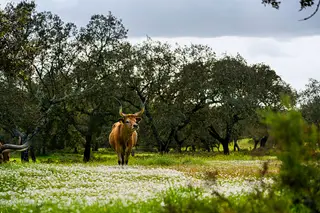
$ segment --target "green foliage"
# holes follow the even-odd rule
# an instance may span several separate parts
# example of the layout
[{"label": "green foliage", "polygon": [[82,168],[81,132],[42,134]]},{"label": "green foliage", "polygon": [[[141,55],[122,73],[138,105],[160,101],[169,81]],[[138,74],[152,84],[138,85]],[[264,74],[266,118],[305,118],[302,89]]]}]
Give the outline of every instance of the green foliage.
[{"label": "green foliage", "polygon": [[[270,111],[265,113],[266,118],[265,121],[270,127],[270,133],[281,147],[282,151],[279,156],[282,162],[280,173],[273,187],[267,186],[261,179],[262,187],[254,192],[240,197],[225,197],[215,192],[215,196],[204,200],[198,199],[198,196],[195,192],[191,197],[187,197],[174,193],[165,198],[165,212],[265,212],[319,212],[320,208],[319,203],[320,199],[319,188],[320,173],[318,164],[312,158],[312,152],[314,151],[316,139],[316,129],[312,126],[307,125],[303,119],[300,112],[292,109],[290,105],[286,105],[288,111],[284,112],[274,112]],[[264,169],[267,172],[267,163]]]},{"label": "green foliage", "polygon": [[320,123],[320,82],[314,79],[310,79],[308,84],[307,84],[305,89],[299,94],[299,102],[301,110],[301,112],[304,118],[308,123],[316,125],[319,129]]},{"label": "green foliage", "polygon": [[[1,192],[8,191],[9,185],[17,186],[14,190],[23,192],[30,184],[45,187],[54,180],[36,183],[16,177],[33,178],[45,178],[45,174],[54,174],[57,179],[63,176],[61,164],[71,170],[71,163],[81,163],[81,154],[60,153],[47,155],[46,150],[69,149],[79,148],[84,154],[84,161],[94,160],[86,169],[102,164],[116,165],[115,152],[96,152],[90,157],[93,146],[105,145],[113,122],[118,120],[118,104],[113,97],[119,98],[123,103],[125,111],[135,112],[143,101],[147,105],[139,133],[139,146],[152,150],[155,146],[162,153],[175,149],[180,152],[185,145],[199,150],[204,149],[209,152],[188,152],[184,154],[150,154],[138,153],[131,161],[131,166],[143,165],[149,168],[159,167],[174,168],[200,178],[203,171],[209,180],[224,176],[236,177],[244,174],[251,177],[258,175],[251,160],[271,160],[273,156],[252,157],[245,152],[234,152],[227,156],[211,152],[221,143],[226,154],[233,139],[264,134],[267,130],[276,142],[278,158],[281,162],[280,173],[271,187],[261,179],[262,187],[252,193],[235,197],[225,197],[216,192],[206,198],[200,189],[189,187],[175,188],[148,201],[135,203],[123,203],[117,200],[112,204],[83,206],[80,201],[66,207],[64,211],[113,212],[276,212],[320,212],[320,173],[318,163],[314,158],[318,155],[320,118],[319,113],[319,82],[312,79],[300,96],[301,113],[294,108],[296,93],[266,64],[249,65],[241,55],[217,57],[212,49],[205,45],[174,46],[149,39],[136,45],[126,42],[127,32],[121,21],[112,15],[93,15],[86,26],[78,29],[73,23],[66,23],[51,12],[37,12],[35,2],[11,4],[0,10],[0,133],[6,132],[5,139],[16,136],[14,129],[29,134],[37,127],[41,127],[40,133],[33,139],[35,147],[44,154],[37,160],[47,166],[41,173],[36,168],[42,164],[28,165],[34,167],[27,171],[23,170],[24,165],[11,163],[0,166],[4,170],[12,171],[0,176]],[[42,205],[18,205],[13,209],[0,206],[2,212],[20,212],[29,211],[40,212],[44,209],[61,211],[58,203],[47,202]],[[271,110],[263,114],[266,131],[258,132],[265,127],[259,122],[257,110],[263,112],[267,107]],[[237,167],[242,168],[244,160],[249,161],[248,171],[239,172]],[[313,6],[313,1],[301,1],[301,8]],[[92,175],[82,171],[84,186]],[[279,1],[262,1],[278,8]],[[267,176],[270,164],[266,164],[261,174]],[[291,96],[281,102],[282,94]],[[2,198],[10,200],[12,195],[8,194]],[[18,159],[17,154],[13,154],[13,161]],[[141,179],[153,178],[142,176]],[[251,147],[246,144],[243,148]]]},{"label": "green foliage", "polygon": [[210,135],[220,142],[223,146],[225,154],[229,154],[228,146],[229,142],[235,137],[243,136],[243,129],[247,126],[258,122],[256,118],[257,117],[256,110],[267,107],[271,107],[276,110],[280,109],[281,106],[280,101],[283,93],[294,97],[289,85],[288,85],[268,66],[264,64],[260,64],[248,65],[246,61],[239,55],[235,57],[225,56],[214,64],[215,69],[212,70],[213,80],[213,84],[216,90],[215,97],[212,97],[217,106],[212,108],[209,112],[212,118],[213,118],[209,126],[209,131]]},{"label": "green foliage", "polygon": [[[36,4],[23,2],[16,5],[12,4],[1,10],[1,24],[6,27],[0,29],[1,35],[0,92],[0,126],[7,134],[6,138],[17,136],[12,132],[17,129],[26,134],[30,134],[31,130],[40,128],[40,132],[33,140],[36,149],[44,154],[48,151],[84,147],[84,161],[90,161],[92,148],[96,151],[99,146],[108,144],[108,135],[114,122],[118,120],[118,104],[113,97],[120,99],[126,112],[136,112],[144,101],[146,110],[140,125],[138,145],[149,150],[157,150],[164,153],[174,150],[180,152],[184,146],[212,151],[222,143],[225,154],[229,153],[228,145],[235,137],[250,136],[244,131],[258,123],[256,109],[268,106],[278,109],[280,105],[280,95],[284,93],[292,95],[291,89],[269,66],[262,64],[249,65],[241,55],[217,57],[213,49],[205,45],[174,46],[149,39],[134,46],[123,39],[127,38],[127,30],[120,19],[113,16],[111,12],[106,15],[92,15],[87,25],[78,27],[71,23],[66,23],[58,16],[49,12],[36,12]],[[14,28],[15,24],[20,30]]]},{"label": "green foliage", "polygon": [[319,205],[320,197],[319,190],[320,172],[319,167],[314,160],[314,155],[317,148],[317,142],[318,130],[315,126],[307,124],[299,111],[295,110],[289,105],[287,105],[288,111],[284,113],[268,113],[266,117],[266,122],[271,128],[271,133],[281,148],[282,152],[279,153],[279,158],[282,162],[280,177],[280,183],[279,188],[285,193],[290,195],[293,203],[298,206],[300,205],[309,209],[313,212],[319,211],[320,207]]},{"label": "green foliage", "polygon": [[[279,177],[274,178],[275,182],[272,186],[265,184],[263,177],[261,180],[261,186],[251,193],[237,196],[226,197],[215,191],[212,195],[205,197],[201,189],[190,187],[174,188],[159,197],[143,202],[133,204],[129,203],[116,202],[111,205],[99,205],[83,206],[90,211],[134,211],[147,212],[151,210],[159,212],[264,212],[319,212],[319,182],[320,178],[319,167],[312,158],[312,153],[315,151],[316,131],[315,127],[308,125],[302,118],[301,113],[292,108],[288,99],[285,103],[286,111],[280,112],[267,111],[264,115],[266,124],[270,127],[270,133],[275,139],[281,150],[279,154],[279,158],[282,162],[280,169]],[[148,158],[153,160],[146,164],[153,165],[173,165],[177,156],[170,159],[169,155],[163,156],[152,155],[148,157],[142,155],[141,160],[146,162]],[[51,208],[57,211],[59,207],[55,204],[47,203],[39,208],[42,209]],[[75,203],[69,206],[69,211],[76,211],[80,204]],[[190,162],[190,157],[180,159],[181,165]],[[261,173],[263,176],[268,170],[268,163],[266,163]],[[31,206],[23,207],[27,212],[31,209],[35,210],[39,207]],[[56,170],[49,169],[48,172],[56,173]],[[25,176],[30,174],[19,174]],[[12,175],[13,181],[16,181]]]}]

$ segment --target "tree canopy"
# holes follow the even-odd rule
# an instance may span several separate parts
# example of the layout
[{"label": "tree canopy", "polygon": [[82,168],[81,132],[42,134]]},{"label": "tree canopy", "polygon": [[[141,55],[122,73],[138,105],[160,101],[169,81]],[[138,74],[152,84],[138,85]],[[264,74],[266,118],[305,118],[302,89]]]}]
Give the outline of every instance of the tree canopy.
[{"label": "tree canopy", "polygon": [[0,37],[0,119],[1,133],[7,135],[8,140],[20,135],[26,138],[31,135],[36,135],[32,139],[37,152],[42,153],[59,149],[71,148],[76,151],[80,148],[84,147],[84,161],[90,161],[92,148],[96,150],[100,147],[108,146],[108,137],[112,124],[118,120],[118,103],[115,98],[122,102],[125,112],[133,112],[140,108],[141,103],[145,103],[145,112],[139,135],[138,147],[143,150],[166,152],[173,150],[181,151],[182,147],[191,146],[209,151],[222,143],[225,155],[229,153],[228,144],[235,138],[248,136],[245,130],[249,124],[257,122],[257,110],[268,107],[277,110],[281,108],[280,100],[283,93],[294,97],[295,93],[291,87],[281,79],[271,67],[262,63],[250,64],[240,55],[235,56],[227,55],[218,57],[210,46],[203,45],[173,46],[163,42],[155,41],[149,38],[143,42],[133,45],[126,40],[128,31],[120,20],[111,13],[104,15],[93,15],[87,25],[79,28],[72,23],[65,23],[60,17],[49,12],[37,12],[35,3],[20,2],[16,5],[10,4],[0,11],[1,20]]}]

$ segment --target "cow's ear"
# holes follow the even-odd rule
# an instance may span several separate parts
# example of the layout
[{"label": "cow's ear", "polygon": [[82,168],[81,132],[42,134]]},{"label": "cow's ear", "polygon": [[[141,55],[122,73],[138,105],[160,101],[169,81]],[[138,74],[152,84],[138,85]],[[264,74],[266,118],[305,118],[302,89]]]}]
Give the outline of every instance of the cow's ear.
[{"label": "cow's ear", "polygon": [[119,118],[119,120],[118,121],[122,123],[124,123],[124,118]]},{"label": "cow's ear", "polygon": [[136,121],[137,123],[141,121],[143,119],[140,117],[136,117]]}]

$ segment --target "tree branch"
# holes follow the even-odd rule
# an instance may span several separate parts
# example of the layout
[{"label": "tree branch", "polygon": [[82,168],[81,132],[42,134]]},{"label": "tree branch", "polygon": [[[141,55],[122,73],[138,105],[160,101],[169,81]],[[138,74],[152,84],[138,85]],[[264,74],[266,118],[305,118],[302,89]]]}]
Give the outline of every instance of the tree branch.
[{"label": "tree branch", "polygon": [[[135,89],[139,97],[140,101],[144,103],[145,109],[145,114],[148,119],[149,123],[151,127],[151,129],[159,147],[164,146],[164,143],[153,121],[153,117],[150,112],[147,103],[146,105],[147,98],[143,96],[141,92],[136,88]],[[161,151],[160,148],[159,151]]]},{"label": "tree branch", "polygon": [[223,142],[224,141],[222,137],[221,139],[221,137],[213,126],[214,125],[210,125],[208,128],[209,132],[209,134],[220,142]]},{"label": "tree branch", "polygon": [[51,96],[51,94],[50,90],[48,86],[44,81],[42,77],[42,74],[39,70],[34,64],[33,67],[37,73],[39,77],[39,79],[46,89],[49,95]]},{"label": "tree branch", "polygon": [[136,105],[131,101],[123,97],[122,97],[119,99],[128,103],[138,109],[139,109],[139,106]]},{"label": "tree branch", "polygon": [[304,21],[309,19],[315,15],[318,11],[320,6],[320,0],[318,0],[318,2],[315,10],[312,14],[305,18],[303,19],[298,20],[300,21]]}]

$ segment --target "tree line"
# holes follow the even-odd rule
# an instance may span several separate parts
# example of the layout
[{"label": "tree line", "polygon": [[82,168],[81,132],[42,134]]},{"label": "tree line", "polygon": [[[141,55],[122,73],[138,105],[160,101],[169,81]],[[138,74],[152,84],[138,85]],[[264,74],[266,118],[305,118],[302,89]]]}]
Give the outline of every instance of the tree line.
[{"label": "tree line", "polygon": [[264,137],[267,133],[267,127],[259,122],[259,110],[267,108],[274,110],[282,110],[281,97],[288,94],[294,102],[299,102],[301,109],[310,122],[319,122],[311,112],[318,113],[319,81],[311,80],[305,91],[299,94],[269,66],[262,63],[250,64],[239,54],[235,56],[225,55],[218,57],[210,46],[193,44],[185,46],[174,45],[149,39],[134,45],[127,41],[127,30],[120,20],[110,13],[106,15],[93,15],[87,25],[79,28],[72,23],[66,23],[58,16],[49,12],[37,12],[35,3],[23,1],[15,5],[10,3],[0,11],[0,131],[6,142],[13,142],[19,135],[23,141],[32,140],[34,149],[39,153],[45,154],[49,151],[70,148],[77,152],[79,147],[84,147],[84,161],[90,161],[90,152],[108,144],[108,137],[112,124],[119,119],[117,99],[121,101],[125,113],[133,112],[140,108],[141,104],[145,102],[145,113],[140,125],[138,146],[141,150],[156,151],[163,153],[188,147],[212,151],[214,147],[222,145],[224,154],[230,153],[228,145],[231,141],[247,137]]}]

